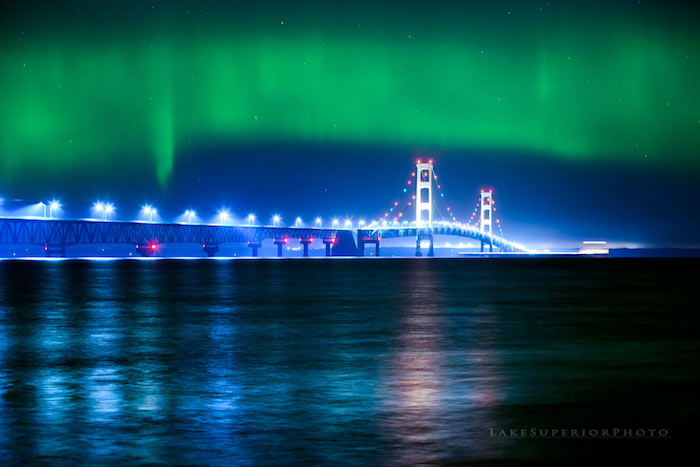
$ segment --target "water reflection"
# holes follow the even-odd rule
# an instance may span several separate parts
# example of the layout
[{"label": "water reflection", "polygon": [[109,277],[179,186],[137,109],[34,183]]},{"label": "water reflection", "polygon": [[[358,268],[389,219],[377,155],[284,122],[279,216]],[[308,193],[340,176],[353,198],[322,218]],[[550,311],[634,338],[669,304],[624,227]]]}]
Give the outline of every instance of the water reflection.
[{"label": "water reflection", "polygon": [[[393,461],[406,465],[444,462],[445,459],[482,460],[489,457],[492,441],[486,437],[488,426],[493,425],[489,411],[499,399],[501,381],[493,375],[498,373],[497,362],[487,349],[472,349],[477,341],[471,341],[471,346],[465,346],[451,342],[448,329],[448,307],[443,296],[445,285],[439,271],[426,264],[405,273],[398,295],[396,332],[393,351],[383,373],[386,394],[384,398],[385,426],[391,442]],[[475,311],[466,310],[468,314],[479,314]]]},{"label": "water reflection", "polygon": [[[565,459],[572,453],[585,458],[592,450],[568,444],[555,446],[489,438],[489,428],[601,421],[620,423],[639,419],[641,405],[652,422],[670,420],[678,426],[689,426],[698,414],[696,401],[679,384],[697,384],[697,320],[684,314],[685,305],[698,301],[686,275],[659,279],[651,268],[646,272],[621,266],[601,272],[590,267],[517,262],[437,261],[247,261],[0,262],[0,464],[63,463],[270,464],[281,463],[350,464],[497,463],[506,458],[535,459],[544,452]],[[613,295],[603,285],[633,277],[640,290],[635,300]],[[677,295],[664,293],[672,283]],[[668,410],[676,401],[683,411]]]}]

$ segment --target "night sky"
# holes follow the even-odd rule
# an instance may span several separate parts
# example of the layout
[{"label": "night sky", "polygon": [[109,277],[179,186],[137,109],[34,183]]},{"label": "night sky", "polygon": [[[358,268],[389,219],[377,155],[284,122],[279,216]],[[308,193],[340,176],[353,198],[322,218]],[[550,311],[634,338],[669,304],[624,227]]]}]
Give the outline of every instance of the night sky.
[{"label": "night sky", "polygon": [[690,3],[637,1],[391,2],[197,2],[77,1],[52,5],[28,1],[0,11],[0,197],[34,202],[60,196],[70,217],[83,217],[95,199],[113,199],[122,218],[133,218],[144,201],[158,205],[164,219],[173,219],[187,208],[196,208],[206,219],[224,205],[241,218],[252,212],[265,219],[278,211],[288,222],[298,216],[377,218],[401,197],[417,157],[433,157],[449,205],[459,220],[468,220],[481,188],[493,188],[506,237],[535,246],[576,243],[588,239],[602,239],[630,246],[700,246],[700,14]]}]

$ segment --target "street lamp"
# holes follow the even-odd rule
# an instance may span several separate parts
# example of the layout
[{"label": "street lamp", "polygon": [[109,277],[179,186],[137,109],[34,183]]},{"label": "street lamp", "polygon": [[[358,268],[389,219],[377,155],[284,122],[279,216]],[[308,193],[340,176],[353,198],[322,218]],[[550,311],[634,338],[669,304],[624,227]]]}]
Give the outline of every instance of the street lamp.
[{"label": "street lamp", "polygon": [[315,220],[316,225],[320,228],[322,227],[322,219],[321,217],[317,217]]},{"label": "street lamp", "polygon": [[149,205],[143,205],[142,210],[145,214],[149,216],[149,222],[152,222],[153,216],[155,214],[157,214],[157,210],[151,206]]},{"label": "street lamp", "polygon": [[218,215],[220,220],[220,224],[223,225],[229,218],[229,213],[227,209],[222,209],[218,211]]},{"label": "street lamp", "polygon": [[337,227],[339,224],[339,223],[338,219],[333,219],[332,222],[333,227]]},{"label": "street lamp", "polygon": [[111,203],[107,203],[97,202],[93,205],[93,209],[99,213],[100,213],[101,217],[103,221],[106,220],[108,215],[110,214],[114,211],[114,207]]},{"label": "street lamp", "polygon": [[302,219],[299,217],[297,217],[295,221],[295,227],[300,227],[301,223],[302,223]]},{"label": "street lamp", "polygon": [[54,211],[58,211],[59,210],[61,206],[60,202],[54,199],[49,204],[49,216],[52,220]]},{"label": "street lamp", "polygon": [[100,215],[101,217],[103,216],[104,208],[104,204],[100,202],[96,202],[93,206],[93,210],[94,210],[101,214]]},{"label": "street lamp", "polygon": [[46,218],[46,211],[47,205],[43,202],[39,202],[39,205],[43,207],[43,218]]},{"label": "street lamp", "polygon": [[103,216],[103,220],[107,220],[108,216],[113,213],[114,209],[114,208],[113,204],[109,203],[108,203],[104,205],[104,211],[103,209],[104,214]]},{"label": "street lamp", "polygon": [[196,211],[192,210],[193,209],[189,209],[185,211],[185,215],[187,216],[187,223],[190,224],[191,222],[192,217],[196,216]]},{"label": "street lamp", "polygon": [[274,215],[273,218],[273,226],[278,226],[279,223],[281,219],[279,215]]},{"label": "street lamp", "polygon": [[352,223],[350,219],[346,219],[345,222],[345,228],[350,228],[352,227]]},{"label": "street lamp", "polygon": [[364,224],[366,224],[364,220],[360,220],[359,223],[359,227],[362,227],[366,225]]},{"label": "street lamp", "polygon": [[248,215],[248,222],[249,226],[253,226],[255,222],[255,215],[251,213],[251,214]]}]

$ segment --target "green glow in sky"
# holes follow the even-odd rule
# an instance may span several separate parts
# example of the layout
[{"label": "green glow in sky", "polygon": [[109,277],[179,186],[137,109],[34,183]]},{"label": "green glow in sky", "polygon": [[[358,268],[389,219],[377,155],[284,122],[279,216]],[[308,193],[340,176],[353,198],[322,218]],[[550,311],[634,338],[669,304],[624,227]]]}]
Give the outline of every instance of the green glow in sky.
[{"label": "green glow in sky", "polygon": [[39,165],[61,170],[87,163],[107,166],[110,161],[128,159],[152,168],[159,182],[165,185],[178,159],[206,145],[219,144],[286,142],[394,145],[425,148],[504,149],[543,153],[551,157],[636,162],[648,160],[681,166],[696,165],[700,148],[699,42],[696,37],[650,32],[628,24],[614,34],[561,33],[518,34],[506,40],[488,40],[471,36],[447,37],[437,28],[416,37],[403,30],[390,40],[368,35],[297,30],[290,34],[251,29],[244,34],[219,29],[200,36],[167,33],[77,40],[73,37],[54,40],[46,36],[14,46],[6,43],[0,54],[0,171],[6,177]]}]

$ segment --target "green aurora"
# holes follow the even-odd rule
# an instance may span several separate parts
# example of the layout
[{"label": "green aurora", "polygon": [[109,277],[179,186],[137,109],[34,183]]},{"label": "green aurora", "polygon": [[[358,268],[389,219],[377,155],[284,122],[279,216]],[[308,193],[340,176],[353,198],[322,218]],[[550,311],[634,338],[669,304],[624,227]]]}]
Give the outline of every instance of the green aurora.
[{"label": "green aurora", "polygon": [[62,172],[90,160],[103,166],[124,157],[152,168],[162,186],[166,184],[178,158],[210,144],[300,143],[394,145],[411,147],[520,150],[576,160],[597,160],[633,163],[643,160],[683,167],[697,165],[700,142],[699,40],[693,29],[652,26],[626,21],[607,29],[590,20],[578,29],[553,21],[520,21],[506,31],[504,23],[468,29],[473,20],[455,21],[441,27],[437,19],[421,27],[400,18],[389,27],[370,26],[354,31],[348,23],[334,29],[320,20],[301,25],[278,14],[264,23],[259,17],[245,28],[228,28],[226,19],[220,19],[203,34],[182,27],[188,22],[177,14],[167,17],[155,32],[114,27],[104,35],[94,34],[89,40],[64,28],[11,41],[17,31],[5,34],[0,57],[1,94],[0,127],[0,178],[14,176],[38,165]]}]

